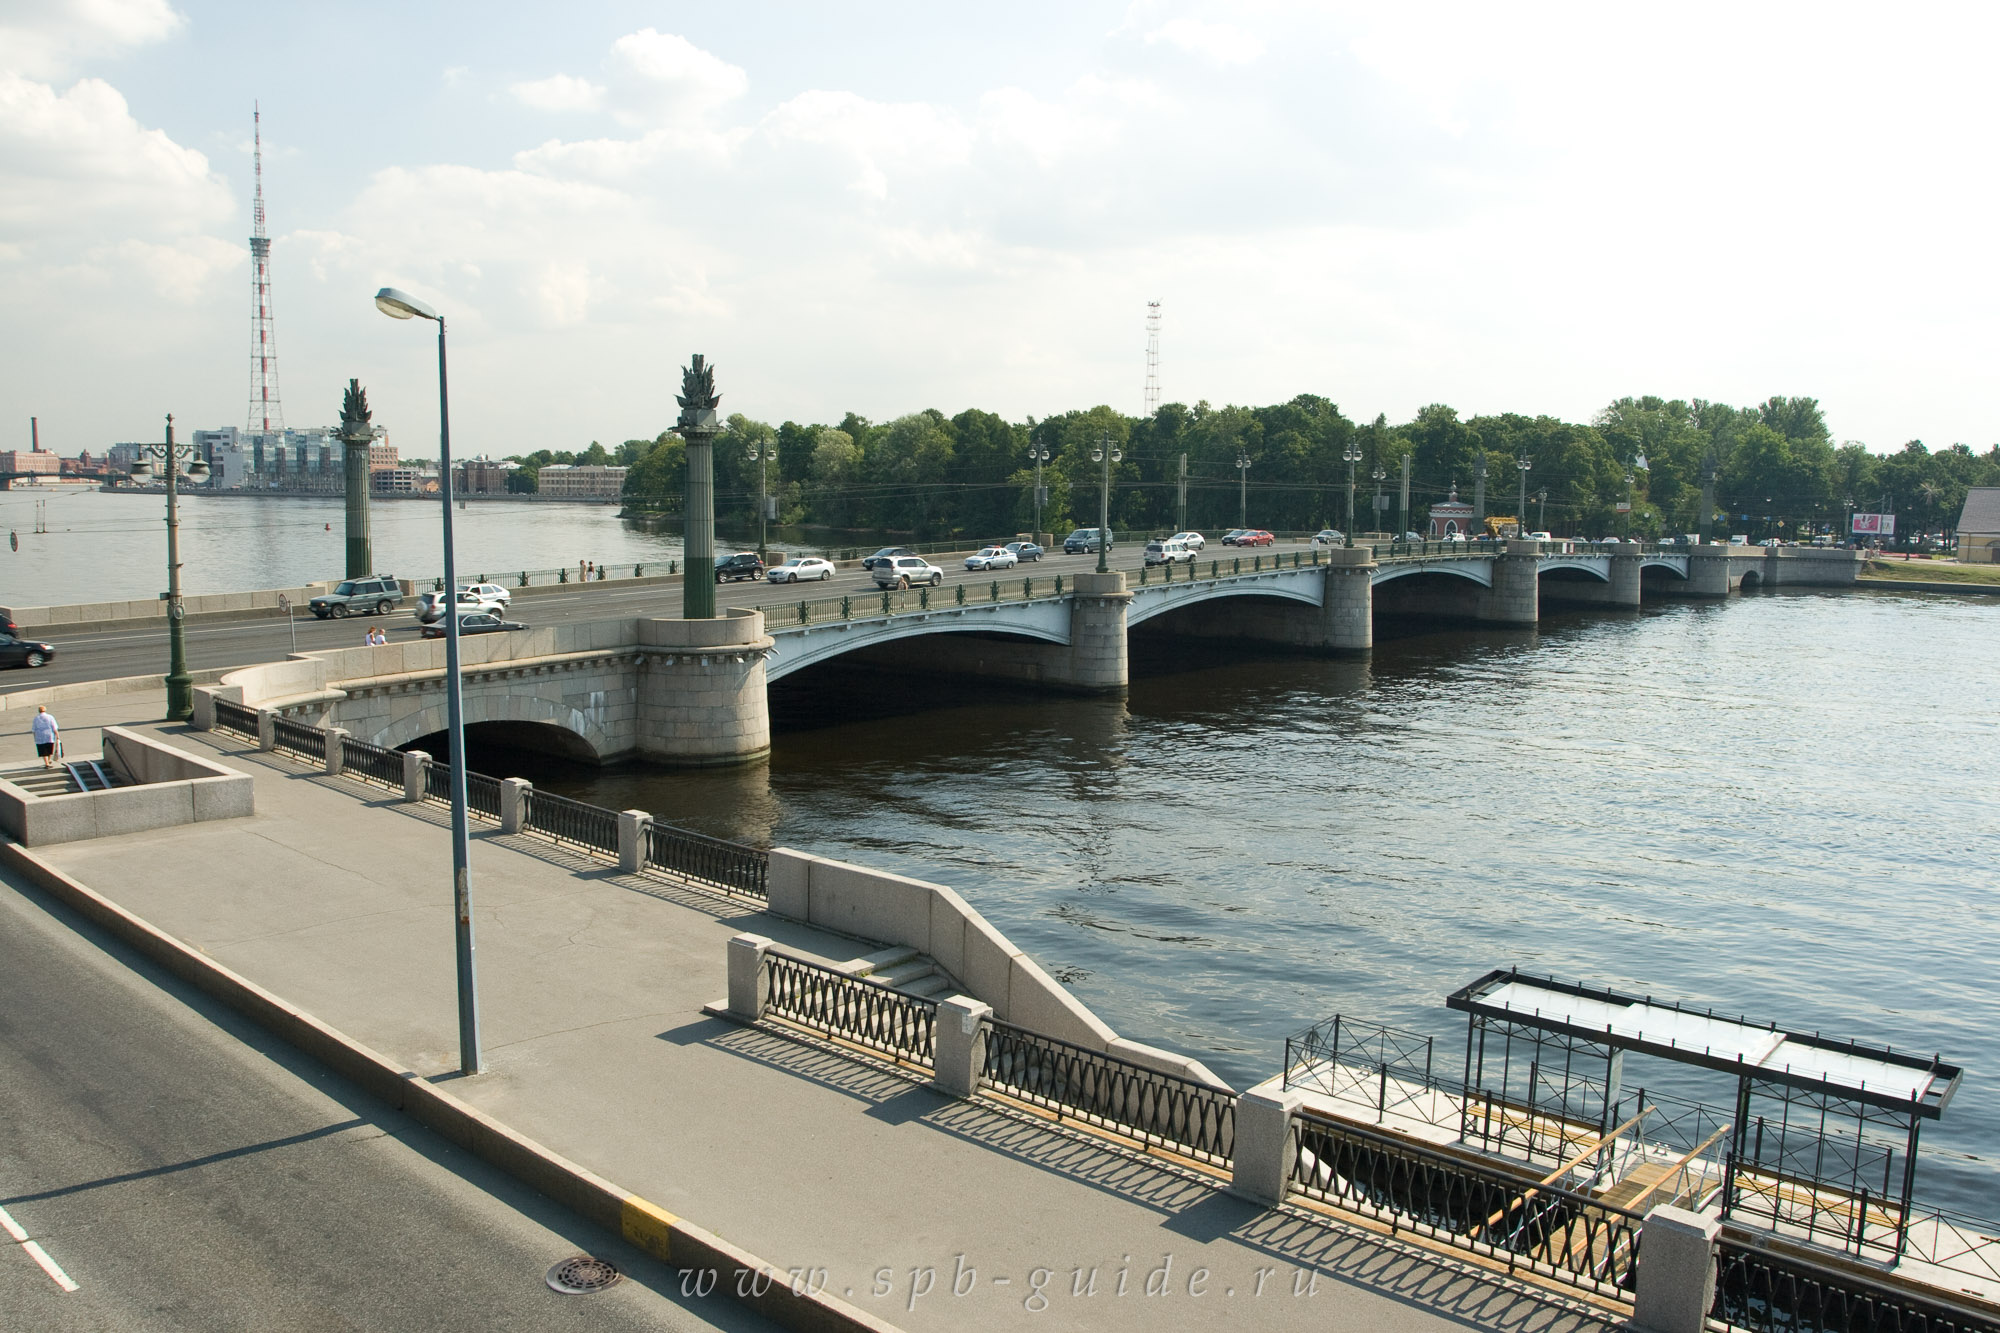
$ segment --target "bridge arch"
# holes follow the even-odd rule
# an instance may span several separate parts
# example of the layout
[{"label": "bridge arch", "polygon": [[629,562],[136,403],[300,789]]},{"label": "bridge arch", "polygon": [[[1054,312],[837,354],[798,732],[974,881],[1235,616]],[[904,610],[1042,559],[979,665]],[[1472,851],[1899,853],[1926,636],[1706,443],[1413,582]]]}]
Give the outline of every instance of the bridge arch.
[{"label": "bridge arch", "polygon": [[1442,575],[1465,580],[1486,588],[1493,587],[1492,561],[1488,559],[1443,559],[1435,561],[1425,561],[1381,566],[1371,577],[1371,584],[1375,586],[1402,579],[1426,575]]},{"label": "bridge arch", "polygon": [[1226,581],[1195,582],[1137,589],[1127,615],[1128,629],[1163,614],[1222,599],[1269,598],[1320,608],[1324,603],[1324,575],[1316,568],[1310,578],[1301,578],[1296,571],[1283,572],[1270,578],[1236,578]]},{"label": "bridge arch", "polygon": [[[616,750],[604,727],[586,711],[530,693],[468,689],[463,693],[462,715],[466,726],[489,723],[541,725],[569,733],[589,752],[573,756],[599,762]],[[448,726],[447,706],[441,693],[435,700],[361,739],[386,748],[396,749],[422,736],[444,732]]]},{"label": "bridge arch", "polygon": [[1573,555],[1571,556],[1543,557],[1539,562],[1538,576],[1544,577],[1557,572],[1572,572],[1607,584],[1611,582],[1610,567],[1610,557]]},{"label": "bridge arch", "polygon": [[1071,644],[1069,601],[1052,598],[1038,602],[945,608],[936,611],[865,621],[844,621],[793,627],[774,626],[770,631],[776,647],[764,664],[767,684],[857,650],[913,638],[949,634],[977,634],[1015,637],[1066,647]]}]

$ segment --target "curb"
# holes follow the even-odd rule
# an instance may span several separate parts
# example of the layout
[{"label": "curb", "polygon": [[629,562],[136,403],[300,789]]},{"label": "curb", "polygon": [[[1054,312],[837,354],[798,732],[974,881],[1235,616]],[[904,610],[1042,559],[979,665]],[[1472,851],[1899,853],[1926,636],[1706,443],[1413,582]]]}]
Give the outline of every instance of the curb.
[{"label": "curb", "polygon": [[795,1288],[788,1274],[718,1236],[680,1218],[542,1146],[280,998],[121,907],[11,841],[0,841],[0,865],[18,871],[42,890],[190,984],[222,1002],[380,1100],[580,1216],[682,1270],[714,1273],[714,1288],[784,1328],[807,1333],[859,1330],[865,1333],[899,1333],[899,1329],[832,1295]]}]

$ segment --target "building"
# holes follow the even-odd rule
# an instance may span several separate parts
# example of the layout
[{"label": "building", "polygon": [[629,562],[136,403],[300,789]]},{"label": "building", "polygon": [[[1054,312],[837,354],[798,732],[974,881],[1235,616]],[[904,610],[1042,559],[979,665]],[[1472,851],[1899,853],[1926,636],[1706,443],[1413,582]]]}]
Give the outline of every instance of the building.
[{"label": "building", "polygon": [[544,497],[580,499],[618,499],[621,495],[627,467],[618,466],[548,464],[539,469],[537,492]]},{"label": "building", "polygon": [[508,478],[518,467],[516,463],[479,458],[467,461],[455,468],[454,487],[463,494],[496,494],[506,492]]},{"label": "building", "polygon": [[1956,527],[1959,561],[1966,563],[2000,563],[2000,487],[1974,487],[1969,490]]},{"label": "building", "polygon": [[371,471],[399,466],[399,458],[397,446],[387,441],[385,429],[379,427],[375,428],[376,440],[369,447],[369,465]]},{"label": "building", "polygon": [[413,466],[394,466],[371,469],[371,490],[376,493],[391,494],[436,494],[440,488],[435,471]]},{"label": "building", "polygon": [[47,451],[10,451],[0,451],[0,473],[58,475],[62,470],[61,461],[55,453]]},{"label": "building", "polygon": [[1429,540],[1445,539],[1455,534],[1473,535],[1473,505],[1460,500],[1454,484],[1447,500],[1429,506],[1429,526],[1426,535]]}]

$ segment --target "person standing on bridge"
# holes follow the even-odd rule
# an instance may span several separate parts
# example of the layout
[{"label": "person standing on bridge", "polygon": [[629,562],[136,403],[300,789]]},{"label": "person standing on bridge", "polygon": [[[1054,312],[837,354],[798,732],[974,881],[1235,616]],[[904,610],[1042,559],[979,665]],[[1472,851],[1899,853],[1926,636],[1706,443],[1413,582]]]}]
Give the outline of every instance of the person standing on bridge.
[{"label": "person standing on bridge", "polygon": [[48,712],[45,706],[39,706],[32,722],[32,732],[38,756],[42,759],[45,768],[53,768],[59,741],[59,728],[56,718]]},{"label": "person standing on bridge", "polygon": [[365,640],[366,646],[383,646],[387,644],[386,633],[378,626],[373,626],[368,630]]}]

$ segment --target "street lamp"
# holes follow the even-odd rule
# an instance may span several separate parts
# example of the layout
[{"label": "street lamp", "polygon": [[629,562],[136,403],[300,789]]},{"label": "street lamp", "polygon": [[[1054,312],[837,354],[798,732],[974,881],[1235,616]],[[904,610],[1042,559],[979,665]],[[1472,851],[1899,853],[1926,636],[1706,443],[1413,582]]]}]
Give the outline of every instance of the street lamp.
[{"label": "street lamp", "polygon": [[1546,488],[1538,489],[1536,497],[1538,502],[1538,516],[1537,531],[1547,531],[1545,509],[1548,492]]},{"label": "street lamp", "polygon": [[1350,441],[1345,448],[1342,456],[1348,467],[1347,486],[1347,530],[1350,535],[1355,532],[1355,468],[1364,455],[1358,442]]},{"label": "street lamp", "polygon": [[1029,457],[1035,468],[1034,490],[1032,499],[1034,532],[1030,536],[1031,541],[1039,543],[1041,539],[1042,510],[1047,497],[1043,481],[1043,466],[1052,456],[1047,446],[1039,446],[1031,442],[1029,448]]},{"label": "street lamp", "polygon": [[1527,476],[1533,465],[1533,460],[1523,452],[1515,461],[1519,476],[1519,498],[1517,508],[1516,535],[1520,537],[1525,518],[1526,490],[1526,482]]},{"label": "street lamp", "polygon": [[208,476],[209,464],[195,455],[193,445],[178,446],[174,443],[172,414],[166,416],[165,440],[163,445],[140,444],[140,454],[129,471],[135,482],[147,479],[153,470],[147,456],[163,459],[167,505],[168,571],[167,609],[170,643],[170,670],[166,678],[168,721],[187,721],[192,715],[192,681],[187,669],[184,633],[184,615],[179,576],[177,490],[178,459],[191,458],[184,470],[191,481],[201,482]]},{"label": "street lamp", "polygon": [[440,484],[444,580],[449,600],[445,617],[447,721],[458,1006],[461,1072],[468,1075],[482,1072],[469,867],[469,842],[461,680],[460,631],[456,584],[448,410],[445,319],[434,308],[387,286],[374,297],[378,309],[395,319],[424,318],[438,325],[438,367],[440,414]]},{"label": "street lamp", "polygon": [[1635,477],[1633,473],[1627,472],[1624,476],[1624,483],[1627,489],[1624,531],[1621,535],[1629,538],[1632,518],[1633,489],[1635,482]]},{"label": "street lamp", "polygon": [[1247,472],[1251,465],[1251,461],[1244,450],[1239,445],[1239,451],[1235,464],[1239,472],[1239,528],[1247,528]]},{"label": "street lamp", "polygon": [[1122,452],[1106,435],[1101,437],[1097,448],[1092,451],[1091,460],[1102,464],[1100,519],[1098,530],[1098,560],[1096,573],[1108,573],[1108,552],[1110,544],[1110,532],[1108,526],[1108,499],[1111,465],[1122,461]]},{"label": "street lamp", "polygon": [[750,445],[748,456],[751,461],[759,463],[760,475],[759,508],[760,534],[758,550],[759,558],[763,559],[766,554],[767,521],[770,516],[770,506],[767,489],[766,467],[777,462],[778,451],[774,441],[761,446],[755,442]]},{"label": "street lamp", "polygon": [[[1386,504],[1382,493],[1382,485],[1387,475],[1386,470],[1378,463],[1371,475],[1376,484],[1376,491],[1374,505],[1374,530],[1379,532],[1381,528],[1381,516]],[[1350,541],[1353,535],[1350,531]]]}]

